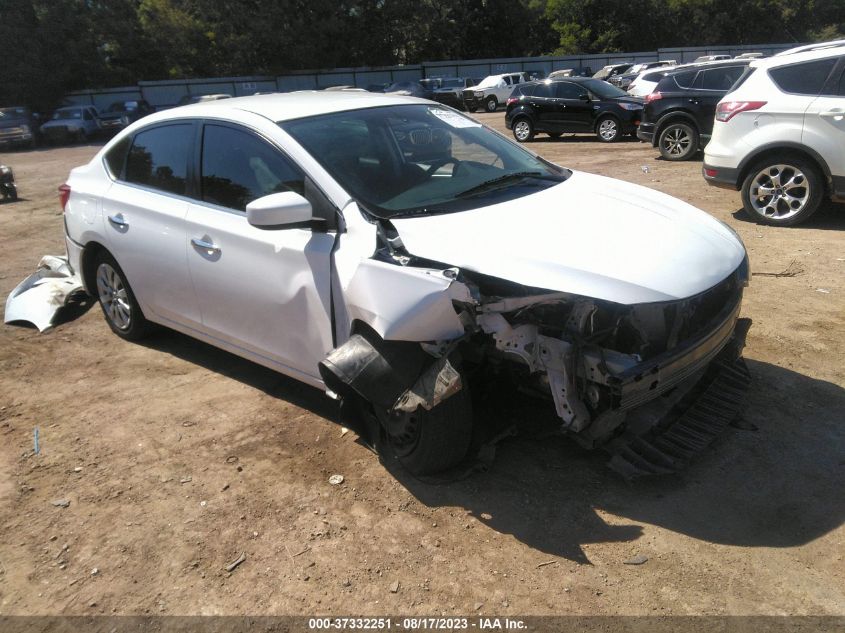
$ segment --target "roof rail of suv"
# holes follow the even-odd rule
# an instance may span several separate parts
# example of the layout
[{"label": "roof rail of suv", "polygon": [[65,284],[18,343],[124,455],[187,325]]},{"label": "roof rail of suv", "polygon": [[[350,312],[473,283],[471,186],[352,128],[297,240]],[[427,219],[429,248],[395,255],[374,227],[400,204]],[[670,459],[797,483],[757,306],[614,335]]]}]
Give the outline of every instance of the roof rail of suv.
[{"label": "roof rail of suv", "polygon": [[812,44],[801,46],[776,53],[775,56],[782,56],[805,52],[845,46],[845,39],[837,40]]}]

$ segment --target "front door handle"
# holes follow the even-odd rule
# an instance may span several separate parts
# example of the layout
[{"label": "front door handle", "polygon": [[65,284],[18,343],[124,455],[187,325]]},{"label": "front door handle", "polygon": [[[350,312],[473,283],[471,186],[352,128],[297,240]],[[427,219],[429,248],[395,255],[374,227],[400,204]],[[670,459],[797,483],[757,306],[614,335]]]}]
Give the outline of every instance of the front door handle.
[{"label": "front door handle", "polygon": [[119,213],[115,215],[109,215],[107,216],[110,223],[117,227],[122,229],[128,227],[128,223],[124,219],[123,214]]},{"label": "front door handle", "polygon": [[827,118],[833,118],[839,120],[845,117],[845,111],[841,110],[830,110],[819,113],[819,116]]},{"label": "front door handle", "polygon": [[213,243],[200,238],[192,238],[191,241],[192,245],[199,249],[207,251],[209,253],[218,253],[221,249]]}]

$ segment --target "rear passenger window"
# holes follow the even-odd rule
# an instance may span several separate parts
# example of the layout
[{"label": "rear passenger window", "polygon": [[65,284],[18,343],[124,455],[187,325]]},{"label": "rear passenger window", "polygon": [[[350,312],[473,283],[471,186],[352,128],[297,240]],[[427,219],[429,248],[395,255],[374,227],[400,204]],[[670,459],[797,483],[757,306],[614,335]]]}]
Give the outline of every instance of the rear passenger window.
[{"label": "rear passenger window", "polygon": [[698,71],[687,71],[689,72],[684,72],[673,75],[673,77],[676,83],[680,88],[687,89],[691,88],[695,80]]},{"label": "rear passenger window", "polygon": [[125,181],[146,186],[183,196],[186,192],[188,158],[193,142],[193,124],[175,124],[153,128],[136,134],[126,162]]},{"label": "rear passenger window", "polygon": [[582,86],[569,82],[558,82],[556,85],[555,94],[557,98],[566,99],[578,99],[582,94],[586,94],[586,90]]},{"label": "rear passenger window", "polygon": [[113,147],[105,154],[105,163],[110,174],[114,179],[121,179],[128,148],[131,141],[131,137],[125,137]]},{"label": "rear passenger window", "polygon": [[784,92],[803,95],[817,96],[821,91],[827,78],[836,62],[836,58],[830,58],[786,66],[769,70],[769,74],[776,85]]},{"label": "rear passenger window", "polygon": [[202,199],[207,202],[243,212],[249,202],[270,194],[289,190],[304,195],[304,175],[275,148],[251,133],[220,125],[206,125],[204,129],[202,155]]},{"label": "rear passenger window", "polygon": [[701,88],[706,90],[723,91],[727,92],[741,75],[744,68],[740,66],[720,68],[701,71],[703,75]]},{"label": "rear passenger window", "polygon": [[547,84],[537,84],[534,89],[532,94],[536,97],[547,98],[554,98],[555,95],[554,90],[554,84]]}]

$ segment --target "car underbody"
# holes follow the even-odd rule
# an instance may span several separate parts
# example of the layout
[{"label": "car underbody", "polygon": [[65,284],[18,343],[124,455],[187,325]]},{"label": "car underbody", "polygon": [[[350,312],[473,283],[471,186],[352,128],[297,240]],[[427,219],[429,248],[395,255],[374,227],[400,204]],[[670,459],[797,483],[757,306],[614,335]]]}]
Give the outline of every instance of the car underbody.
[{"label": "car underbody", "polygon": [[[479,365],[508,375],[521,391],[552,400],[562,431],[587,448],[605,447],[614,454],[610,465],[626,477],[672,472],[712,441],[741,410],[750,378],[740,357],[751,320],[738,318],[747,274],[747,261],[719,284],[696,296],[677,301],[628,305],[530,287],[411,256],[388,226],[382,234],[383,248],[361,266],[350,287],[351,317],[359,324],[349,341],[335,349],[319,366],[327,388],[341,396],[354,392],[368,402],[395,415],[410,414],[419,407],[429,410],[462,389],[462,367]],[[420,274],[434,290],[407,313],[399,331],[376,306],[355,310],[356,285],[369,285],[390,271]],[[413,340],[426,332],[437,332],[437,338]]]}]

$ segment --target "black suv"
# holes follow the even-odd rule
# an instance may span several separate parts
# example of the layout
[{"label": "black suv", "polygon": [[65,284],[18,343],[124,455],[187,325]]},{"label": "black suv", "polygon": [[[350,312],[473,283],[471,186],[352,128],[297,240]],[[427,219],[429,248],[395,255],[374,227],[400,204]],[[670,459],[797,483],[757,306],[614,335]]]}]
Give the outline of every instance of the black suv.
[{"label": "black suv", "polygon": [[572,77],[560,80],[547,80],[527,83],[516,87],[507,102],[505,122],[518,142],[531,141],[537,132],[543,132],[555,139],[565,132],[595,133],[602,142],[615,142],[624,134],[633,134],[641,118],[643,103],[641,98],[633,97],[604,81],[591,78]]},{"label": "black suv", "polygon": [[655,87],[652,93],[646,96],[642,120],[636,136],[658,148],[663,159],[674,161],[689,160],[706,144],[712,133],[716,107],[718,103],[748,66],[750,60],[732,60],[686,67],[667,72]]}]

